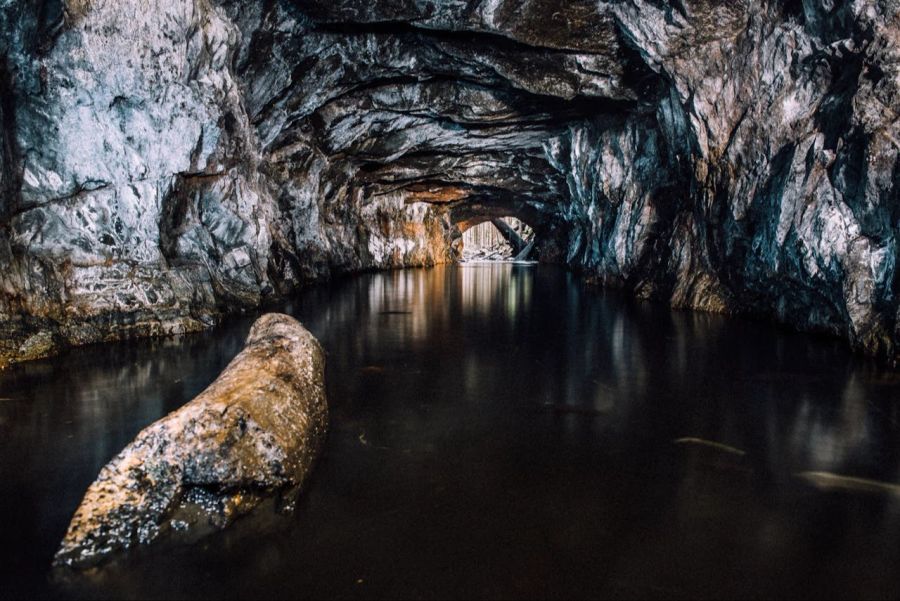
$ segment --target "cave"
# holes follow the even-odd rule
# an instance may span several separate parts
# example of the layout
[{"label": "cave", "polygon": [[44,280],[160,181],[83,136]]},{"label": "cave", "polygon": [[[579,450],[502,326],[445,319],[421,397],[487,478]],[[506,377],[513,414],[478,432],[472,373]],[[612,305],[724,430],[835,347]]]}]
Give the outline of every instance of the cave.
[{"label": "cave", "polygon": [[[890,1],[770,0],[0,0],[0,430],[9,444],[0,453],[0,478],[7,482],[2,597],[545,597],[897,597],[899,461],[898,411],[900,178],[900,8]],[[128,503],[92,542],[91,554],[117,553],[82,572],[77,546],[58,553],[90,513],[91,482],[115,482],[115,466],[130,465],[128,489],[156,502],[152,519]],[[178,420],[198,406],[223,422]],[[219,447],[200,450],[200,430]],[[184,530],[187,542],[157,542]]]}]

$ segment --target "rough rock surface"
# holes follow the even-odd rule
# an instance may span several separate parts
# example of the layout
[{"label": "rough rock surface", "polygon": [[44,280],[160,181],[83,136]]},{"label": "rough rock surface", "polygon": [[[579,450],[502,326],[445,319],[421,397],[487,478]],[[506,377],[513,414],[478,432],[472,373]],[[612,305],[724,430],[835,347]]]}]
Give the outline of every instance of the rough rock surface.
[{"label": "rough rock surface", "polygon": [[273,495],[283,495],[286,508],[310,471],[327,429],[327,405],[324,389],[324,356],[318,341],[295,320],[285,315],[267,314],[254,323],[245,348],[207,390],[185,406],[142,431],[137,438],[102,470],[96,482],[89,488],[72,521],[56,557],[56,564],[80,566],[94,564],[112,553],[168,535],[193,536],[210,527],[222,527]]},{"label": "rough rock surface", "polygon": [[597,280],[681,307],[767,315],[795,326],[841,335],[859,349],[894,357],[900,341],[896,275],[900,125],[900,5],[891,0],[274,0],[267,2],[224,0],[0,0],[0,356],[19,359],[21,346],[38,334],[29,351],[137,335],[176,333],[209,326],[223,313],[249,308],[306,282],[341,272],[458,260],[461,230],[492,217],[516,216],[538,233],[538,253],[544,260],[566,262]]}]

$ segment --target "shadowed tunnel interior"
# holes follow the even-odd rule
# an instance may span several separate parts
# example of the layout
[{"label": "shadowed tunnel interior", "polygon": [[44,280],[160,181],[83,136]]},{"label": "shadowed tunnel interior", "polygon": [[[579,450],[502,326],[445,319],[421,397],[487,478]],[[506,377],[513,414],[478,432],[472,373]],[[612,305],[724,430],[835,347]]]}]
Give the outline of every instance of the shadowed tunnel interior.
[{"label": "shadowed tunnel interior", "polygon": [[[455,237],[454,225],[462,230],[483,220],[512,215],[532,224],[542,241],[538,253],[544,261],[565,262],[571,227],[572,191],[566,168],[553,153],[566,145],[572,131],[602,119],[618,123],[637,113],[651,114],[661,87],[657,76],[629,49],[608,18],[584,4],[567,8],[577,15],[579,25],[554,27],[553,40],[534,40],[539,11],[509,32],[493,32],[478,24],[465,25],[463,9],[450,6],[448,16],[462,22],[413,18],[405,10],[376,6],[369,15],[347,6],[300,2],[302,17],[309,20],[309,31],[300,48],[278,48],[303,66],[304,78],[261,107],[253,120],[270,124],[268,150],[287,161],[294,161],[298,140],[304,139],[346,180],[347,194],[362,206],[396,207],[391,217],[395,223],[413,219],[405,213],[425,205],[429,223],[450,220],[449,240]],[[452,248],[433,248],[428,252],[440,258],[452,253]],[[577,18],[554,10],[558,23]],[[320,91],[323,78],[335,91]],[[325,56],[309,51],[325,45]]]},{"label": "shadowed tunnel interior", "polygon": [[[195,533],[167,512],[182,501],[219,508],[223,525],[247,506],[305,478],[283,465],[309,466],[323,443],[322,480],[300,519],[273,539],[262,533],[283,524],[271,512],[211,551],[206,540],[153,562],[80,586],[86,596],[139,591],[148,583],[164,597],[196,576],[194,593],[294,596],[297,590],[378,596],[548,596],[601,591],[611,596],[799,596],[896,597],[897,519],[897,379],[885,366],[900,359],[900,2],[875,0],[0,0],[0,386],[0,465],[0,479],[16,486],[3,500],[5,570],[24,571],[23,592],[59,592],[47,583],[47,564],[68,517],[98,554],[170,531]],[[259,338],[258,363],[230,381],[275,404],[258,375],[262,371],[294,401],[298,390],[329,390],[334,438],[309,419],[309,445],[271,446],[271,432],[209,397],[201,420],[193,400],[239,350],[251,318],[270,308],[303,318],[323,343],[324,355],[299,363],[302,339],[318,350],[295,319],[280,315]],[[180,407],[177,444],[166,427],[139,445],[160,469],[119,464],[124,502],[110,503],[103,477],[95,495],[81,495],[103,465],[147,424]],[[507,217],[523,221],[534,241],[510,241],[516,261],[462,264],[464,232]],[[111,509],[109,521],[74,511],[78,495]],[[215,445],[225,414],[236,444]],[[214,443],[194,454],[198,422]],[[265,359],[276,341],[285,369]],[[133,509],[137,498],[154,506],[153,518]],[[243,535],[262,550],[247,562]],[[230,387],[224,401],[252,398]],[[758,327],[775,321],[799,334]]]}]

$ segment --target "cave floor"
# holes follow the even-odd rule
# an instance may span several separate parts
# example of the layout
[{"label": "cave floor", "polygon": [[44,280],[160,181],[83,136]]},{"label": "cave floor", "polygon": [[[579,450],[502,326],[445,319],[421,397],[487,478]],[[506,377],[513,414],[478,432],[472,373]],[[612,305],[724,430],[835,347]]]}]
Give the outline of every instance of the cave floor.
[{"label": "cave floor", "polygon": [[296,513],[287,518],[260,512],[187,548],[145,550],[83,577],[49,570],[50,559],[82,494],[102,466],[145,426],[199,394],[240,349],[253,318],[235,319],[215,331],[183,338],[88,347],[59,358],[17,366],[0,374],[0,503],[3,597],[322,598],[800,597],[900,597],[900,503],[900,430],[897,377],[849,354],[841,342],[785,332],[753,321],[670,310],[587,288],[574,276],[554,267],[484,263],[363,275],[309,289],[283,310],[296,316],[321,340],[326,350],[332,433]]}]

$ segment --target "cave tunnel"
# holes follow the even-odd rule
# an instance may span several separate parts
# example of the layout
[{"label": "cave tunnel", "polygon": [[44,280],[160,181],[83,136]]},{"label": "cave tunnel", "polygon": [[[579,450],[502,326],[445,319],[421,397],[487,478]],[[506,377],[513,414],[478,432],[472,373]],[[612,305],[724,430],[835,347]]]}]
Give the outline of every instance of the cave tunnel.
[{"label": "cave tunnel", "polygon": [[[538,260],[567,266],[601,283],[678,308],[751,314],[842,337],[864,352],[889,357],[894,346],[894,239],[887,199],[894,198],[896,136],[863,132],[887,132],[874,113],[849,111],[853,98],[888,98],[893,59],[884,45],[863,51],[849,44],[880,18],[774,0],[759,7],[703,2],[683,3],[510,0],[441,3],[280,0],[254,6],[235,0],[218,0],[203,8],[193,0],[168,0],[141,27],[161,33],[154,47],[102,32],[108,24],[127,29],[118,10],[56,0],[3,8],[4,43],[0,207],[5,314],[12,325],[1,354],[14,358],[30,336],[50,333],[43,352],[94,340],[205,328],[223,316],[253,309],[337,274],[457,262],[460,227],[479,219],[510,214],[530,224],[538,234]],[[773,84],[761,70],[739,69],[740,77],[722,79],[715,66],[765,47],[768,63],[790,66],[802,58],[774,50],[788,33],[816,47],[830,39],[821,60],[848,68],[805,72]],[[818,99],[801,111],[801,88]],[[703,58],[685,63],[685,47]],[[840,235],[823,234],[840,221]],[[777,36],[760,24],[777,23]]]},{"label": "cave tunnel", "polygon": [[[0,441],[0,598],[900,598],[900,377],[900,2],[886,0],[0,0]],[[465,238],[479,227],[490,231],[488,252],[466,255]]]},{"label": "cave tunnel", "polygon": [[[655,127],[654,113],[663,96],[664,84],[605,16],[581,14],[591,12],[579,4],[570,20],[588,19],[571,29],[558,31],[552,40],[535,39],[534,20],[508,16],[511,32],[501,34],[443,23],[437,16],[433,22],[410,24],[403,9],[362,15],[342,7],[300,2],[299,14],[309,22],[303,39],[285,42],[266,40],[267,53],[297,67],[298,76],[276,96],[248,107],[251,119],[264,134],[265,151],[292,170],[297,162],[308,172],[308,160],[321,161],[316,170],[322,208],[346,219],[360,216],[366,239],[356,246],[373,250],[358,261],[379,266],[406,266],[455,260],[456,229],[476,221],[510,214],[532,225],[542,241],[537,255],[544,262],[563,263],[570,259],[570,244],[582,228],[589,199],[577,180],[587,176],[574,171],[590,168],[575,143],[582,138],[630,127]],[[271,79],[270,65],[239,64],[251,77]],[[449,227],[436,223],[449,218]]]}]

